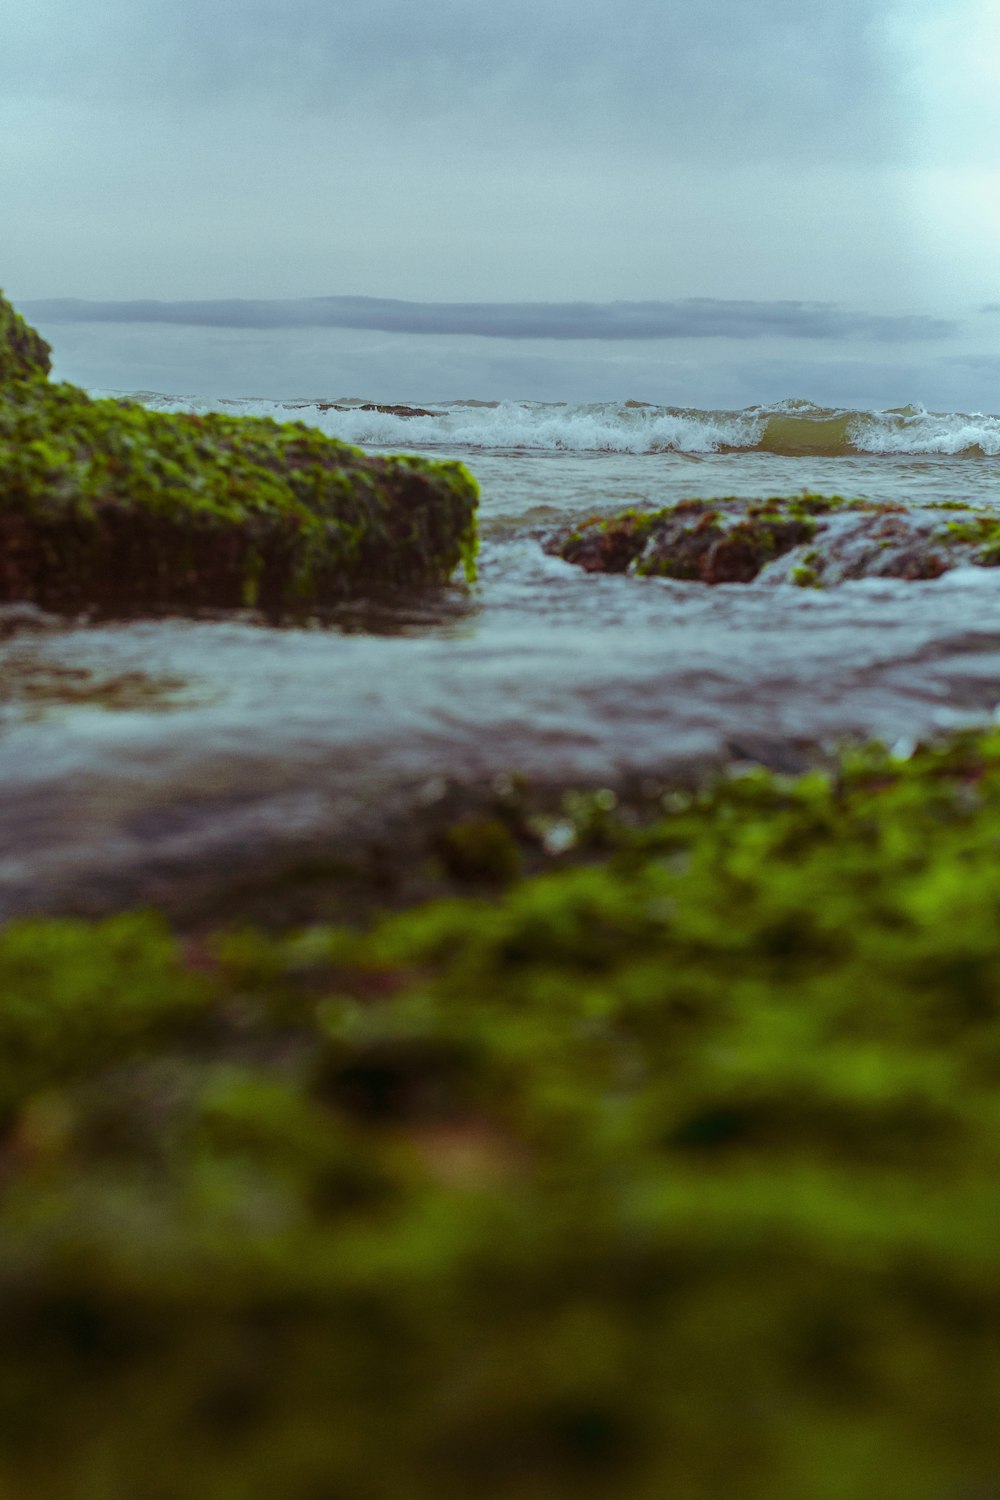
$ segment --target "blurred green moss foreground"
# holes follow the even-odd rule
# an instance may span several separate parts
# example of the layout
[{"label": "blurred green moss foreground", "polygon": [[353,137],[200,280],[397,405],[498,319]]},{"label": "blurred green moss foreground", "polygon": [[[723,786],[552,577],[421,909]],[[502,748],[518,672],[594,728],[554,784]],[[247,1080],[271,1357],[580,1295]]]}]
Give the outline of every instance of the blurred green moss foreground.
[{"label": "blurred green moss foreground", "polygon": [[279,938],[248,931],[179,943],[152,917],[14,924],[0,937],[0,1116],[3,1125],[0,1285],[0,1494],[7,1500],[667,1500],[987,1500],[1000,1482],[1000,737],[966,736],[899,761],[875,751],[847,758],[836,772],[786,780],[760,771],[668,800],[655,827],[604,829],[613,848],[598,862],[506,884],[492,902],[456,898],[385,920],[366,933],[315,927]]},{"label": "blurred green moss foreground", "polygon": [[182,607],[259,608],[273,614],[315,610],[353,595],[446,582],[461,561],[469,577],[475,568],[477,483],[461,464],[407,456],[373,457],[300,423],[279,424],[266,419],[154,412],[126,400],[93,400],[73,385],[49,383],[49,347],[0,296],[0,601],[30,601],[53,611],[121,613]]}]

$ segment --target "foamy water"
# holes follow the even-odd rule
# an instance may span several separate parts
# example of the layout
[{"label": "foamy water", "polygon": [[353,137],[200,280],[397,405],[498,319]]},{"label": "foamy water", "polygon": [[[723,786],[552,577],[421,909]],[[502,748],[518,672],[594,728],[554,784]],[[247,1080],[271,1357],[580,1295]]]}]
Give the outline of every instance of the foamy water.
[{"label": "foamy water", "polygon": [[[659,408],[452,404],[425,417],[296,403],[232,402],[226,408],[306,421],[351,440],[462,457],[482,481],[481,579],[397,609],[353,607],[324,625],[276,630],[247,620],[139,622],[18,634],[0,644],[1,680],[36,687],[0,698],[0,913],[44,909],[101,910],[138,901],[166,900],[179,883],[250,869],[283,848],[324,854],[379,826],[388,809],[433,796],[447,779],[474,782],[517,770],[540,780],[605,784],[632,773],[661,775],[745,756],[781,761],[783,748],[871,736],[901,742],[992,717],[1000,705],[1000,570],[964,569],[930,582],[867,580],[823,591],[588,575],[542,552],[541,540],[557,524],[628,506],[652,506],[691,496],[790,494],[806,489],[917,504],[946,499],[1000,507],[997,419],[919,412],[831,414],[792,403],[736,414],[669,411]],[[107,705],[60,701],[59,683],[131,682],[138,673],[170,686],[160,703],[108,692]],[[829,421],[856,434],[831,448]],[[150,403],[184,410],[201,404],[150,396]]]},{"label": "foamy water", "polygon": [[[570,405],[532,402],[470,403],[461,401],[423,406],[421,415],[402,415],[355,401],[274,402],[248,399],[214,404],[234,412],[303,421],[345,441],[365,445],[436,449],[451,448],[624,453],[762,451],[789,455],[922,454],[1000,456],[1000,417],[975,413],[933,413],[916,406],[875,411],[826,408],[798,399],[732,412],[663,407],[631,402]],[[213,402],[144,393],[146,404],[165,410],[209,410]]]}]

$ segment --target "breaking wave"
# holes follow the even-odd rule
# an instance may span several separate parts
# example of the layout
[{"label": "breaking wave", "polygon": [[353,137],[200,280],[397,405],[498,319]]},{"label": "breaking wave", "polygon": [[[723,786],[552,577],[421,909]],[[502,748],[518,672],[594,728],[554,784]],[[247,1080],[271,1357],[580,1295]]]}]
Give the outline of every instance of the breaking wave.
[{"label": "breaking wave", "polygon": [[142,392],[133,397],[156,409],[179,411],[222,410],[306,422],[330,435],[356,444],[425,449],[441,448],[643,453],[678,452],[693,454],[753,451],[795,456],[935,454],[945,456],[1000,456],[1000,416],[929,412],[917,406],[872,411],[826,408],[799,399],[733,411],[713,411],[629,402],[575,405],[529,402],[492,403],[464,401],[413,406],[391,406],[355,400],[270,401],[261,399],[209,401]]}]

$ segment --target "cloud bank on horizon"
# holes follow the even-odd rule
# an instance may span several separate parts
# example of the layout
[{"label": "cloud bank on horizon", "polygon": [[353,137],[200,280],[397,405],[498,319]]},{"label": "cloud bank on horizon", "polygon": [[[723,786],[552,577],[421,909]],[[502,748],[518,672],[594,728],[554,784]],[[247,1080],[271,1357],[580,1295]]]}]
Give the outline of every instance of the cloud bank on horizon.
[{"label": "cloud bank on horizon", "polygon": [[412,130],[428,120],[458,121],[466,135],[491,133],[497,121],[522,136],[557,135],[565,145],[613,133],[674,155],[749,159],[766,152],[781,160],[893,156],[892,100],[886,91],[885,0],[841,0],[837,7],[803,10],[799,0],[674,0],[549,0],[495,0],[488,6],[470,6],[466,0],[309,0],[243,0],[237,10],[225,0],[103,0],[99,25],[80,12],[77,0],[12,0],[0,66],[0,82],[23,97],[120,107],[140,118],[252,108],[271,116],[370,122],[386,116]]},{"label": "cloud bank on horizon", "polygon": [[289,300],[224,299],[195,301],[91,301],[66,298],[25,303],[24,311],[49,326],[68,323],[163,324],[232,329],[330,328],[374,330],[393,333],[455,335],[510,339],[599,340],[650,340],[704,338],[750,339],[772,337],[829,340],[860,339],[891,343],[951,337],[960,326],[953,320],[915,314],[891,315],[856,312],[831,304],[790,300],[763,302],[694,298],[671,301],[595,303],[424,303],[384,298],[338,296]]}]

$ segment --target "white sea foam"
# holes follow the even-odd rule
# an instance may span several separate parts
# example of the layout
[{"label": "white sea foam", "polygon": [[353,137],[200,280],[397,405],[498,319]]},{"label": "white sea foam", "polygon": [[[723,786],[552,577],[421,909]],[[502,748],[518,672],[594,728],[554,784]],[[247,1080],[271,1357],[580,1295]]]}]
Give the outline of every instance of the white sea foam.
[{"label": "white sea foam", "polygon": [[215,410],[307,423],[334,437],[356,444],[379,447],[634,453],[678,452],[700,454],[759,449],[774,453],[864,454],[1000,455],[1000,418],[991,415],[929,412],[917,407],[880,411],[821,408],[797,399],[730,412],[619,403],[584,405],[520,402],[490,404],[459,402],[425,405],[413,413],[352,401],[272,401],[261,398],[214,401],[141,392],[135,398],[159,410],[201,412]]},{"label": "white sea foam", "polygon": [[920,411],[911,413],[862,413],[851,422],[849,430],[852,443],[857,451],[879,454],[925,453],[952,456],[978,451],[985,456],[1000,455],[1000,418],[981,414],[943,414]]}]

